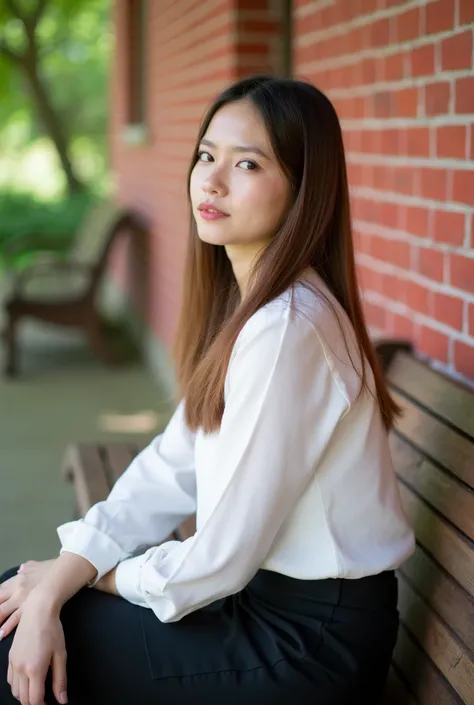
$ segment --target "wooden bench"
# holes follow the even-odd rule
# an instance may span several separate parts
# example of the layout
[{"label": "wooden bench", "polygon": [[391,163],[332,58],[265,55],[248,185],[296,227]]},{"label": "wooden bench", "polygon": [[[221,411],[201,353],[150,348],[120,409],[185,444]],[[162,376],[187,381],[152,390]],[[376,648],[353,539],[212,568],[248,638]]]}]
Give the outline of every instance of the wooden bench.
[{"label": "wooden bench", "polygon": [[[389,438],[405,510],[416,530],[417,551],[398,572],[401,627],[388,680],[384,705],[474,705],[474,394],[443,375],[434,371],[414,357],[409,346],[384,342],[376,345],[392,393],[405,412]],[[83,515],[92,504],[106,497],[111,487],[139,450],[135,444],[75,445],[68,449],[63,467],[64,476],[74,482],[79,515]],[[195,532],[193,519],[180,528],[180,537],[185,538]]]},{"label": "wooden bench", "polygon": [[[63,477],[74,485],[76,502],[76,518],[83,517],[91,506],[106,498],[115,482],[129,465],[142,448],[138,443],[84,444],[71,444],[67,449],[63,461],[61,470]],[[182,523],[175,533],[175,537],[184,540],[195,533],[195,521],[194,517]]]},{"label": "wooden bench", "polygon": [[390,444],[405,510],[414,527],[417,540],[416,553],[398,570],[400,628],[387,688],[385,705],[474,705],[474,393],[416,359],[407,349],[389,343],[378,346],[391,392],[405,413],[390,436]]}]

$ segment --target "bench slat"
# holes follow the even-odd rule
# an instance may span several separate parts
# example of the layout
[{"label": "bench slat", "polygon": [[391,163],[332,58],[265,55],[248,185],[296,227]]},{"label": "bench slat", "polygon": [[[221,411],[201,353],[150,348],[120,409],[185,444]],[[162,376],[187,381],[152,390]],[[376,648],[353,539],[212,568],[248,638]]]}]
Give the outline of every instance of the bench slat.
[{"label": "bench slat", "polygon": [[474,492],[442,470],[410,446],[401,438],[391,433],[390,444],[392,456],[397,474],[424,499],[470,538],[474,541]]},{"label": "bench slat", "polygon": [[[399,629],[398,640],[395,648],[393,660],[396,667],[401,673],[421,705],[460,705],[460,699],[448,682],[409,634],[402,623]],[[400,701],[399,705],[404,705],[404,701]]]},{"label": "bench slat", "polygon": [[417,400],[425,407],[434,410],[436,414],[445,419],[474,439],[474,427],[473,400],[471,392],[454,381],[431,369],[426,364],[404,352],[399,352],[395,357],[388,370],[387,379],[407,396]]},{"label": "bench slat", "polygon": [[460,434],[401,395],[392,391],[392,395],[395,400],[402,408],[404,412],[403,416],[397,420],[396,428],[397,434],[403,436],[409,440],[411,444],[443,466],[472,488],[474,488],[474,443]]},{"label": "bench slat", "polygon": [[105,472],[101,457],[97,446],[86,444],[70,445],[66,452],[62,470],[64,476],[75,484],[77,506],[81,516],[85,515],[90,507],[94,504],[105,499],[108,495],[111,488]]},{"label": "bench slat", "polygon": [[402,622],[415,637],[423,649],[454,689],[461,697],[466,705],[474,705],[474,663],[465,645],[455,638],[445,625],[429,607],[421,597],[417,595],[403,576],[399,574],[399,608]]},{"label": "bench slat", "polygon": [[430,508],[406,486],[400,481],[399,486],[404,509],[414,528],[417,539],[438,562],[441,566],[447,570],[470,595],[474,596],[474,550],[472,544]]},{"label": "bench slat", "polygon": [[434,610],[474,653],[474,600],[455,582],[451,576],[443,571],[431,557],[426,554],[422,548],[418,545],[415,552],[403,565],[398,572],[402,577],[407,578],[417,591]]},{"label": "bench slat", "polygon": [[114,443],[103,446],[104,460],[108,465],[113,479],[114,484],[128,467],[135,456],[131,449],[125,444]]}]

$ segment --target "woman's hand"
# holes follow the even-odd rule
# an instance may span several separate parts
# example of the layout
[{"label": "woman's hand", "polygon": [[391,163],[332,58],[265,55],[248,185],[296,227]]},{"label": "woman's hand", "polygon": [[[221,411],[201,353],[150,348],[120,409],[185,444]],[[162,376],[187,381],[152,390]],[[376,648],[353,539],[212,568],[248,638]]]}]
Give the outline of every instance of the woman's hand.
[{"label": "woman's hand", "polygon": [[16,576],[14,576],[0,585],[0,639],[10,634],[20,621],[21,611],[23,605],[33,590],[52,567],[56,560],[55,559],[38,562],[36,561],[29,561],[21,566]]},{"label": "woman's hand", "polygon": [[94,586],[95,589],[106,593],[116,595],[120,595],[116,587],[115,577],[116,571],[116,567],[102,577]]},{"label": "woman's hand", "polygon": [[22,705],[44,705],[45,681],[49,666],[51,665],[53,693],[59,703],[67,703],[66,652],[64,634],[57,609],[40,600],[33,594],[25,603],[22,610],[21,620],[18,626],[9,655],[9,663],[7,679],[11,687],[13,696],[19,700]]}]

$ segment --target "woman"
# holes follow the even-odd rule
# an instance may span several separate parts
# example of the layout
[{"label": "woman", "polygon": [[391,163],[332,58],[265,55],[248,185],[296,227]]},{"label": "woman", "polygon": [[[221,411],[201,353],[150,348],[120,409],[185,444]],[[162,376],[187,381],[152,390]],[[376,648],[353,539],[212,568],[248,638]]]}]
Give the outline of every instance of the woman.
[{"label": "woman", "polygon": [[[4,638],[0,645],[2,669],[0,692],[2,705],[20,700],[23,705],[42,704],[46,677],[46,698],[75,704],[246,703],[252,697],[272,698],[274,703],[369,704],[379,703],[397,633],[397,585],[394,571],[414,550],[414,536],[402,510],[386,436],[398,409],[385,388],[365,327],[356,280],[343,142],[337,116],[328,99],[310,84],[259,76],[236,82],[215,101],[201,127],[190,172],[191,230],[181,318],[176,347],[176,366],[182,399],[167,427],[132,463],[105,501],[92,507],[84,519],[58,527],[63,550],[55,561],[27,564],[4,575],[0,596]],[[197,511],[197,533],[184,542],[164,540],[182,521]]]}]

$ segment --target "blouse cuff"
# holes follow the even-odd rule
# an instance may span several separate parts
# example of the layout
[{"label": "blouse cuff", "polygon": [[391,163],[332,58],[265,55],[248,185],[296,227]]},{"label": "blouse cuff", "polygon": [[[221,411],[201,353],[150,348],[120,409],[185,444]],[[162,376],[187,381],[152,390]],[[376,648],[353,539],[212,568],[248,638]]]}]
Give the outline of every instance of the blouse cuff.
[{"label": "blouse cuff", "polygon": [[146,560],[146,553],[135,557],[124,560],[117,565],[115,575],[115,581],[117,590],[122,597],[131,603],[142,606],[148,606],[146,600],[144,600],[140,590],[140,572]]},{"label": "blouse cuff", "polygon": [[97,576],[89,583],[89,587],[95,585],[105,574],[109,572],[122,560],[128,555],[112,540],[106,535],[90,525],[85,524],[82,519],[61,525],[56,529],[62,546],[60,553],[66,551],[79,555],[89,561],[97,569]]}]

